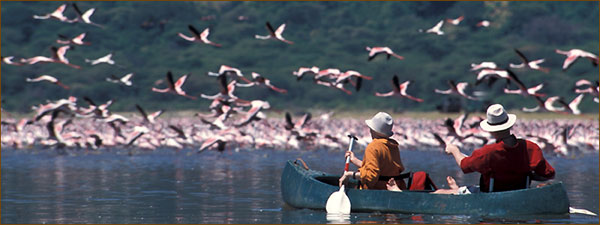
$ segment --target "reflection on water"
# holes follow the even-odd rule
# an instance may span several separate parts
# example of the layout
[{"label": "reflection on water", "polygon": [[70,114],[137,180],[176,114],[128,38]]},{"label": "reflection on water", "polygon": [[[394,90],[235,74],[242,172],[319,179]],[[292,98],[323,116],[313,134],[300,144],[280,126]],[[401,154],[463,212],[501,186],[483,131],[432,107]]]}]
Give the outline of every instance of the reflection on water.
[{"label": "reflection on water", "polygon": [[[280,176],[286,161],[301,157],[314,169],[336,174],[343,171],[343,152],[319,151],[302,152],[296,151],[248,151],[195,154],[191,151],[179,151],[163,150],[126,157],[126,152],[114,151],[103,153],[76,151],[69,155],[57,155],[52,149],[18,150],[2,149],[2,166],[1,213],[2,223],[333,223],[488,223],[597,223],[599,218],[581,215],[573,215],[565,217],[547,216],[536,216],[528,218],[485,218],[461,215],[433,215],[354,213],[346,217],[334,217],[322,211],[291,208],[282,202],[280,190]],[[598,153],[574,159],[548,158],[557,171],[556,180],[565,183],[572,206],[598,212]],[[478,182],[478,174],[462,174],[451,158],[438,152],[404,151],[400,154],[406,167],[413,171],[423,170],[429,172],[438,187],[446,187],[445,176],[454,176],[459,184],[473,184]],[[360,151],[357,156],[362,157]]]}]

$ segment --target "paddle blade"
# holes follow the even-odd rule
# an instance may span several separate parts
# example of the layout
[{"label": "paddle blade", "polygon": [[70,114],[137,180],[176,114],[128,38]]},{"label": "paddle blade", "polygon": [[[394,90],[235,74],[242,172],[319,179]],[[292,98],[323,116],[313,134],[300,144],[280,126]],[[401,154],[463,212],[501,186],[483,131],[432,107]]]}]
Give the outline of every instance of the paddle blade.
[{"label": "paddle blade", "polygon": [[329,213],[350,214],[351,208],[351,204],[349,199],[347,196],[344,191],[344,186],[342,186],[339,191],[337,191],[331,194],[327,201],[326,205],[326,209],[327,213]]}]

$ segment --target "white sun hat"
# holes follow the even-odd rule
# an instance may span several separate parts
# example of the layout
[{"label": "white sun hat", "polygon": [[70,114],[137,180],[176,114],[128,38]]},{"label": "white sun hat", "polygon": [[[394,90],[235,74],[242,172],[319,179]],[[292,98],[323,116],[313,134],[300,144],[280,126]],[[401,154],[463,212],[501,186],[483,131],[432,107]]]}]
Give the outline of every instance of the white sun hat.
[{"label": "white sun hat", "polygon": [[385,136],[389,137],[393,135],[392,126],[393,128],[393,120],[391,116],[387,113],[383,112],[379,112],[372,118],[365,121],[369,128]]},{"label": "white sun hat", "polygon": [[501,104],[495,104],[488,107],[486,114],[488,118],[480,122],[480,127],[484,130],[488,132],[493,132],[505,130],[512,127],[516,121],[516,115],[512,114],[508,114],[505,110]]}]

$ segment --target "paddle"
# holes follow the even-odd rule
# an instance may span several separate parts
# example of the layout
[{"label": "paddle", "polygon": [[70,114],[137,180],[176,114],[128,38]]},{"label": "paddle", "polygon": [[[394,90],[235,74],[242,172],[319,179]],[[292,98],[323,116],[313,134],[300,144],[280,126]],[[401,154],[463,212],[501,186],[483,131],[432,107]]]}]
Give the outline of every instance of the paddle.
[{"label": "paddle", "polygon": [[[351,208],[351,204],[349,199],[344,191],[344,185],[342,185],[339,191],[332,193],[328,199],[326,205],[326,209],[327,213],[350,214]],[[353,143],[357,138],[352,135],[348,135],[350,142],[349,146],[348,151],[352,151]],[[349,167],[350,155],[346,159],[344,172],[348,171]]]}]

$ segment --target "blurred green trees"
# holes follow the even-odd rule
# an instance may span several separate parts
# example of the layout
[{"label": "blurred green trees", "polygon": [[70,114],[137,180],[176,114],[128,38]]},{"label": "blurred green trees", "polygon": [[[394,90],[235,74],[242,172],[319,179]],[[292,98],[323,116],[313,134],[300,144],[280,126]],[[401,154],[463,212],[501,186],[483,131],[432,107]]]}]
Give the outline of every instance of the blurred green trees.
[{"label": "blurred green trees", "polygon": [[[59,34],[72,37],[87,31],[85,40],[91,42],[91,46],[77,46],[66,54],[71,63],[82,66],[80,70],[57,64],[40,64],[21,67],[1,64],[2,109],[10,111],[30,112],[33,105],[70,96],[88,96],[98,102],[116,99],[112,111],[133,111],[135,102],[150,110],[165,108],[171,110],[207,110],[208,100],[190,100],[182,97],[151,92],[151,88],[171,70],[176,78],[187,73],[191,74],[183,88],[190,95],[215,94],[219,90],[215,79],[206,75],[208,71],[217,72],[222,63],[241,69],[247,77],[254,71],[272,80],[275,85],[287,89],[288,94],[280,94],[263,89],[237,88],[238,96],[247,100],[260,99],[268,100],[273,108],[283,110],[307,108],[334,108],[342,110],[387,109],[402,111],[431,111],[451,97],[434,93],[434,88],[447,89],[447,79],[474,84],[476,74],[469,71],[471,63],[493,61],[504,67],[521,61],[512,49],[517,48],[531,59],[546,58],[542,66],[551,68],[550,74],[524,69],[512,69],[526,85],[533,86],[545,81],[542,93],[563,96],[567,102],[576,96],[572,91],[575,81],[581,79],[598,80],[598,69],[585,60],[578,61],[567,71],[560,70],[565,56],[554,53],[555,49],[579,48],[597,54],[599,49],[598,1],[580,2],[260,2],[76,2],[82,10],[96,8],[90,20],[103,25],[104,29],[81,23],[69,24],[51,20],[36,20],[31,17],[52,12],[63,2],[1,2],[1,40],[2,56],[31,57],[39,55],[50,56],[50,46],[61,46],[55,42]],[[375,78],[364,82],[361,91],[349,96],[340,91],[317,85],[306,78],[298,82],[291,72],[301,67],[313,67],[355,70]],[[506,82],[498,82],[489,88],[485,85],[471,86],[470,91],[489,91],[488,101],[501,103],[512,109],[536,106],[535,99],[501,93]],[[374,97],[372,93],[391,91],[390,80],[395,73],[402,80],[413,80],[407,91],[412,95],[426,100],[422,104],[403,99]],[[222,44],[222,48],[186,41],[177,36],[178,31],[189,36],[188,23],[200,30],[210,26],[210,40]],[[277,41],[253,39],[255,34],[266,35],[265,21],[277,27],[284,22],[287,26],[283,36],[296,44],[290,45]],[[366,46],[388,46],[406,60],[377,58],[368,63]],[[72,88],[68,91],[47,83],[25,83],[25,77],[36,77],[43,74],[53,75]],[[417,32],[431,28],[440,20],[462,16],[466,19],[457,26],[445,23],[442,29],[446,34],[441,36]],[[113,74],[120,77],[134,71],[133,87],[125,87],[106,82],[105,78]],[[92,66],[85,63],[85,59],[95,59],[112,52],[114,61],[125,68],[103,64]],[[579,107],[584,112],[598,112],[598,106],[588,95]],[[481,109],[483,102],[462,101],[471,110]],[[485,19],[493,24],[488,28],[475,27],[476,23]],[[73,7],[65,9],[66,17],[75,18]]]}]

